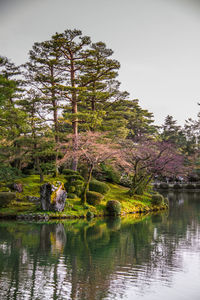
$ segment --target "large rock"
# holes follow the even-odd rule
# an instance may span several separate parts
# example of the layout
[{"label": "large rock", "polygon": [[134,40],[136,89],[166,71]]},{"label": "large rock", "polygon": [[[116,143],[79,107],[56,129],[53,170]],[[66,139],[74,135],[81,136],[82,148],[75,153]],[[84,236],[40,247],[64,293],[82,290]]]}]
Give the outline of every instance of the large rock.
[{"label": "large rock", "polygon": [[59,182],[56,182],[54,185],[49,183],[45,183],[45,184],[41,186],[40,191],[40,198],[42,209],[46,211],[55,211],[60,212],[64,210],[66,198],[67,198],[67,192],[65,191],[63,183]]},{"label": "large rock", "polygon": [[19,192],[17,193],[22,193],[23,191],[23,184],[21,183],[14,183],[13,186],[14,191]]},{"label": "large rock", "polygon": [[9,188],[13,191],[20,193],[24,192],[23,191],[23,184],[21,183],[11,183],[13,184],[9,184],[8,187]]}]

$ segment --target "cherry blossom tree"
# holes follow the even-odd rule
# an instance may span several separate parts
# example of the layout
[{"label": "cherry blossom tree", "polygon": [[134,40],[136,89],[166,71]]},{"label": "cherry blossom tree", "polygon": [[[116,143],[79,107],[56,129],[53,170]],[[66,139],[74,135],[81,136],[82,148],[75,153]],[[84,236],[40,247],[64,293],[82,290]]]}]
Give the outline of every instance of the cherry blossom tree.
[{"label": "cherry blossom tree", "polygon": [[138,143],[135,143],[129,140],[125,140],[121,145],[121,159],[120,161],[125,170],[130,174],[132,179],[131,186],[129,193],[131,196],[137,193],[138,189],[143,186],[143,191],[155,175],[170,176],[183,176],[185,171],[184,162],[184,157],[180,154],[178,152],[173,145],[168,142],[163,142],[151,140],[144,140]]},{"label": "cherry blossom tree", "polygon": [[[85,183],[84,190],[82,194],[81,201],[83,205],[86,203],[86,194],[89,188],[89,184],[91,180],[93,171],[95,167],[97,167],[102,163],[109,160],[110,164],[111,162],[116,161],[118,150],[117,144],[112,143],[111,139],[107,138],[105,132],[104,134],[96,132],[89,132],[83,133],[78,135],[76,154],[76,156],[80,162],[82,162],[86,164],[88,168],[88,175]],[[71,136],[68,143],[64,146],[64,156],[60,162],[62,163],[73,158],[75,154],[73,144],[73,136]]]}]

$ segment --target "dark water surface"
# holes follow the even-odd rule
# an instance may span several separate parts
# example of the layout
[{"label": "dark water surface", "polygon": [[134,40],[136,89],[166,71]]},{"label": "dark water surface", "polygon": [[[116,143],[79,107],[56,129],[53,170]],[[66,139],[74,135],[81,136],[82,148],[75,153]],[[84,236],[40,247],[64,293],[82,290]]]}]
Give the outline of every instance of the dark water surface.
[{"label": "dark water surface", "polygon": [[170,199],[170,211],[161,214],[139,218],[136,214],[128,218],[111,220],[71,221],[60,223],[44,224],[0,221],[0,300],[27,299],[43,300],[72,299],[90,300],[97,299],[134,299],[163,300],[167,299],[176,300],[195,300],[200,299],[200,194],[190,193],[184,193],[172,194],[167,195]]}]

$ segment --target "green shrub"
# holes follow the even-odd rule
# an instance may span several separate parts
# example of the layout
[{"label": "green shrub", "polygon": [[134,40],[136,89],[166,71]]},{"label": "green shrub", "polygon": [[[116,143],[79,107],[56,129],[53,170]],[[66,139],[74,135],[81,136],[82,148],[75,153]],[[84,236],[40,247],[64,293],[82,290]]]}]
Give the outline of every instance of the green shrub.
[{"label": "green shrub", "polygon": [[102,194],[106,194],[109,190],[109,189],[108,185],[103,182],[98,181],[93,179],[93,180],[90,181],[89,188],[90,191],[94,191]]},{"label": "green shrub", "polygon": [[69,169],[64,169],[63,171],[62,169],[62,174],[67,175],[78,175],[80,174],[76,171]]},{"label": "green shrub", "polygon": [[200,189],[200,184],[196,184],[196,189]]},{"label": "green shrub", "polygon": [[69,186],[68,191],[70,193],[74,193],[76,189],[76,187],[74,186]]},{"label": "green shrub", "polygon": [[161,183],[159,186],[160,189],[169,189],[169,184],[165,183]]},{"label": "green shrub", "polygon": [[189,189],[195,189],[197,187],[193,184],[188,184],[184,186],[186,187],[184,188]]},{"label": "green shrub", "polygon": [[75,182],[79,180],[84,181],[84,178],[79,174],[71,174],[73,175],[69,175],[65,176],[66,181],[69,183]]},{"label": "green shrub", "polygon": [[181,189],[183,187],[179,184],[177,183],[173,185],[173,188],[176,189]]},{"label": "green shrub", "polygon": [[151,201],[153,205],[159,205],[164,204],[164,197],[160,194],[156,194],[152,195]]},{"label": "green shrub", "polygon": [[84,185],[84,181],[82,180],[77,180],[73,182],[73,184],[72,182],[73,186],[77,187],[78,186],[83,186]]},{"label": "green shrub", "polygon": [[105,197],[103,195],[97,192],[91,191],[87,191],[87,194],[86,195],[88,204],[95,206],[99,204],[100,204],[101,200]]},{"label": "green shrub", "polygon": [[65,177],[66,181],[65,185],[64,185],[67,192],[71,194],[71,193],[75,193],[76,195],[80,196],[83,190],[84,184],[84,179],[78,172],[71,170],[66,169],[62,171],[68,174]]},{"label": "green shrub", "polygon": [[102,171],[105,179],[104,180],[112,183],[116,183],[118,184],[120,180],[120,173],[115,169],[111,166],[109,165],[101,164]]},{"label": "green shrub", "polygon": [[121,211],[121,205],[119,201],[115,200],[110,200],[112,201],[108,201],[106,205],[106,210],[107,214],[111,216],[115,216],[120,215]]},{"label": "green shrub", "polygon": [[16,198],[16,194],[11,192],[0,192],[0,207],[2,207],[7,206],[10,202]]},{"label": "green shrub", "polygon": [[78,198],[78,196],[76,194],[72,193],[68,193],[67,196],[67,198],[72,199]]}]

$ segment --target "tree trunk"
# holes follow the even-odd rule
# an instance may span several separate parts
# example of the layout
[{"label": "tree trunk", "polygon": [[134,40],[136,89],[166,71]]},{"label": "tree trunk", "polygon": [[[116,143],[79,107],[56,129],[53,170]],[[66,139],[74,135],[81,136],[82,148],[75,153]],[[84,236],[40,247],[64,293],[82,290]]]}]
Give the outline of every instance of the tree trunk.
[{"label": "tree trunk", "polygon": [[57,104],[55,100],[53,100],[52,103],[53,103],[54,115],[54,123],[55,137],[54,135],[55,141],[55,178],[58,174],[58,147],[57,149],[59,140],[58,131],[58,119],[57,106],[56,106]]},{"label": "tree trunk", "polygon": [[39,158],[37,156],[35,160],[36,168],[38,170],[40,178],[40,179],[41,184],[44,180],[44,176],[42,170],[40,166]]},{"label": "tree trunk", "polygon": [[87,182],[85,184],[83,193],[81,197],[81,202],[84,206],[86,204],[87,198],[87,191],[89,190],[89,186],[92,176],[92,174],[94,166],[92,165],[91,164],[89,171]]},{"label": "tree trunk", "polygon": [[78,158],[76,154],[76,152],[78,148],[78,119],[76,114],[77,114],[78,111],[77,106],[77,97],[75,89],[75,68],[74,64],[73,55],[72,54],[70,55],[71,59],[71,87],[73,88],[72,93],[72,114],[75,114],[76,116],[73,117],[72,122],[73,136],[74,134],[73,142],[74,156],[72,164],[72,169],[75,171],[77,171],[78,162]]},{"label": "tree trunk", "polygon": [[52,77],[51,83],[52,89],[51,93],[52,99],[53,110],[54,128],[55,132],[54,136],[56,148],[55,146],[55,178],[58,174],[58,148],[57,148],[59,140],[58,131],[58,114],[57,103],[54,89],[55,85],[54,78],[54,69],[52,65],[51,68],[51,79]]}]

